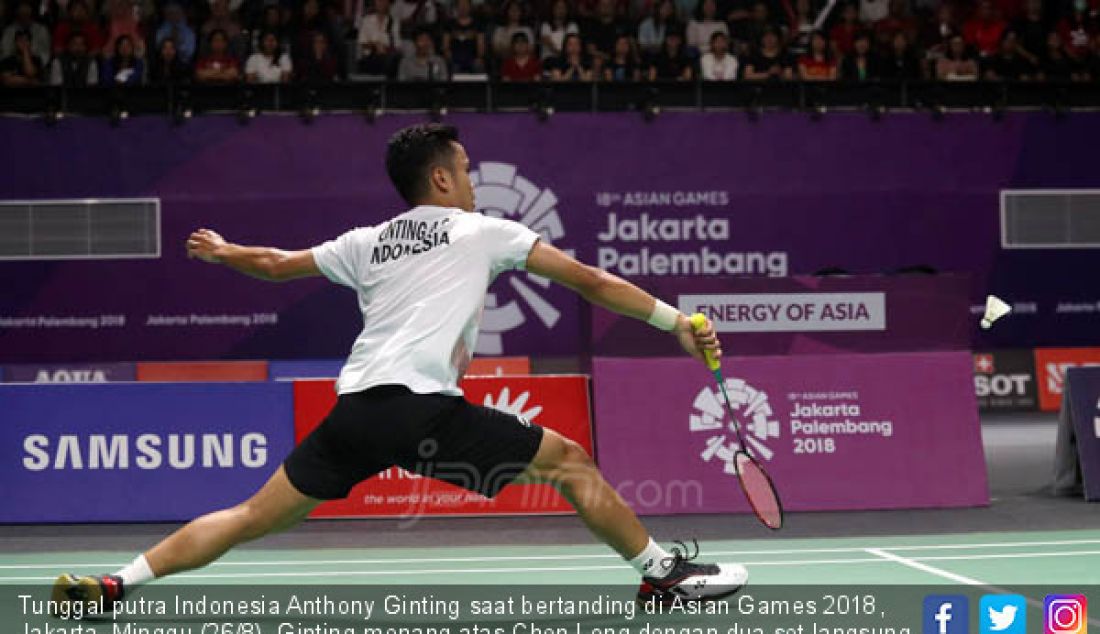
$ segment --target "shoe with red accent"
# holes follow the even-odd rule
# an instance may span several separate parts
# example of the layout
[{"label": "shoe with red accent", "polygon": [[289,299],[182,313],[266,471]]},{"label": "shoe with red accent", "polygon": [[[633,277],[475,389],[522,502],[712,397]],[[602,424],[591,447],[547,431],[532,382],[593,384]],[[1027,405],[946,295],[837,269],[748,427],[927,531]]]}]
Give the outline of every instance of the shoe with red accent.
[{"label": "shoe with red accent", "polygon": [[124,597],[123,581],[120,577],[113,575],[87,576],[68,574],[61,574],[55,581],[51,595],[50,610],[53,615],[68,619],[79,619],[91,616],[109,615],[113,610],[113,605]]},{"label": "shoe with red accent", "polygon": [[637,596],[637,602],[642,603],[653,601],[660,604],[668,605],[680,602],[709,601],[721,599],[732,595],[738,591],[747,583],[748,573],[746,568],[738,564],[706,564],[693,562],[698,554],[698,546],[695,542],[695,552],[689,556],[684,542],[676,542],[678,547],[672,547],[672,557],[662,562],[663,566],[671,571],[663,578],[643,577]]}]

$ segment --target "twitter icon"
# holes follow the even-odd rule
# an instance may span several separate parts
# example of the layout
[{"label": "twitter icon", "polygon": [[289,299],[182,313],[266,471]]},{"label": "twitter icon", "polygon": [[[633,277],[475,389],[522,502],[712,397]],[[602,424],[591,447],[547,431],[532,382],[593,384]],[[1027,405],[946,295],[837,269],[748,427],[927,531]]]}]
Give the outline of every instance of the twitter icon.
[{"label": "twitter icon", "polygon": [[979,616],[980,634],[1026,634],[1026,601],[1023,596],[1011,594],[987,594],[982,597],[979,604]]}]

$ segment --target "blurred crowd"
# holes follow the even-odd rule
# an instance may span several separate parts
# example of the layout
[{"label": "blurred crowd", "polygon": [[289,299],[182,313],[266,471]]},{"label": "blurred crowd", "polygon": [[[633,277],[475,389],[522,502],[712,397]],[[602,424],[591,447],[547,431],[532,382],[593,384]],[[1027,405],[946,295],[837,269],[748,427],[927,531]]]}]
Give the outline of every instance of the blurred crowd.
[{"label": "blurred crowd", "polygon": [[498,79],[504,81],[623,81],[682,80],[737,81],[927,79],[950,81],[1100,81],[1100,0],[986,0],[966,2],[931,0],[269,0],[0,0],[0,83],[6,86],[37,85],[147,84],[317,83],[366,79],[427,80]]}]

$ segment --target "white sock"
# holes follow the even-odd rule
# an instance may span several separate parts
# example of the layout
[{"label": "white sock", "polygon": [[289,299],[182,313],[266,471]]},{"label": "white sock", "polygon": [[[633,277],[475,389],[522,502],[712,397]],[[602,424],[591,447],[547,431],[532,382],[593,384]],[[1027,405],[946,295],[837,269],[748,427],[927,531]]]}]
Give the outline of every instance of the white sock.
[{"label": "white sock", "polygon": [[124,589],[129,590],[154,579],[155,576],[148,563],[144,555],[140,555],[131,562],[131,563],[114,574],[122,579]]},{"label": "white sock", "polygon": [[671,562],[672,555],[650,538],[646,547],[636,556],[629,560],[630,565],[644,576],[659,579],[668,575],[671,569],[666,565]]}]

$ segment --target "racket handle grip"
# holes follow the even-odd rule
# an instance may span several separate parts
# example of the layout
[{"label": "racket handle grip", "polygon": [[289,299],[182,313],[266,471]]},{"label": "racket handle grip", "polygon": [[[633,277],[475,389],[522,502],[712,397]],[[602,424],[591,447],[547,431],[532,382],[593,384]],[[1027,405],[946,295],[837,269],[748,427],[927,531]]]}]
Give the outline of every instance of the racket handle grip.
[{"label": "racket handle grip", "polygon": [[[719,359],[709,350],[705,350],[704,353],[707,367],[712,371],[720,369],[721,364]],[[705,316],[701,313],[693,313],[690,318],[690,322],[694,330],[697,331],[705,327],[707,321]]]}]

